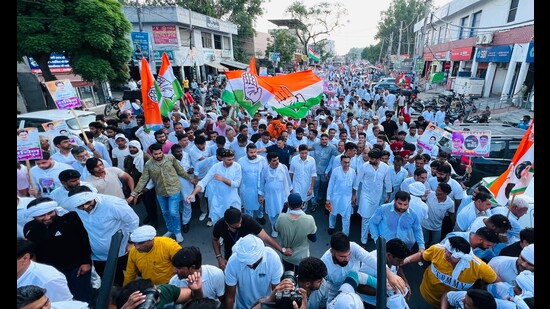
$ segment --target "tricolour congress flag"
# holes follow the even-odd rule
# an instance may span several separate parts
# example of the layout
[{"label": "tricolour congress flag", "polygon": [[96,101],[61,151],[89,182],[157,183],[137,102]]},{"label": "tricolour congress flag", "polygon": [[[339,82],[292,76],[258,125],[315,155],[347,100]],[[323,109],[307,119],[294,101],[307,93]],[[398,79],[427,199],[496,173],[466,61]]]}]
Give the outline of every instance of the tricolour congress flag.
[{"label": "tricolour congress flag", "polygon": [[146,58],[142,56],[141,63],[141,89],[143,102],[142,103],[142,107],[144,112],[145,122],[146,126],[155,130],[159,129],[162,125],[162,120],[159,105],[158,99],[161,95],[157,84],[150,70],[149,64]]},{"label": "tricolour congress flag", "polygon": [[174,106],[175,102],[181,98],[184,93],[180,83],[175,76],[167,54],[163,51],[162,58],[162,62],[157,78],[157,83],[160,90],[161,95],[160,106],[160,112],[162,116],[168,117]]},{"label": "tricolour congress flag", "polygon": [[519,195],[524,193],[534,175],[534,119],[525,134],[507,170],[501,175],[487,186],[494,196],[495,200],[501,205],[506,205],[510,195]]},{"label": "tricolour congress flag", "polygon": [[315,51],[311,48],[308,48],[308,57],[314,60],[315,61],[320,61],[320,54]]},{"label": "tricolour congress flag", "polygon": [[320,103],[322,98],[323,86],[323,80],[310,70],[272,77],[254,75],[248,72],[240,70],[226,72],[227,81],[227,85],[222,95],[223,101],[233,105],[237,103],[244,107],[251,116],[262,106],[284,116],[289,116],[295,118],[303,118],[309,109]]}]

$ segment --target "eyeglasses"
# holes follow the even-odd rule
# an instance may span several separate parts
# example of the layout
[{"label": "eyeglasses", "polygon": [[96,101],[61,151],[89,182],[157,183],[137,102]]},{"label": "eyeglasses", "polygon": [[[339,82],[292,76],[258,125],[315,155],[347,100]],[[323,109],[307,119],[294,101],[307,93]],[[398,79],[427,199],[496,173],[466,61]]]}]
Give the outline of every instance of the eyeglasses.
[{"label": "eyeglasses", "polygon": [[78,209],[85,210],[83,209],[88,208],[92,205],[93,201],[94,200],[91,200],[81,205],[76,207]]}]

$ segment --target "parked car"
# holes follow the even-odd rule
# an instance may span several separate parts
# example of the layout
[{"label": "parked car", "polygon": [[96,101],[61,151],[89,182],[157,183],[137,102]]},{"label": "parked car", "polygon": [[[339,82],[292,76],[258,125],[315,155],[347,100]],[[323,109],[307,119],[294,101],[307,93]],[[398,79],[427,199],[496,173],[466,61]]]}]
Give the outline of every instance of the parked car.
[{"label": "parked car", "polygon": [[[508,124],[500,123],[464,123],[457,125],[449,126],[444,129],[451,133],[454,131],[463,131],[467,129],[472,131],[487,130],[491,130],[491,139],[490,152],[488,157],[472,157],[450,156],[448,160],[458,175],[463,175],[471,158],[472,172],[469,181],[464,183],[465,186],[470,187],[482,180],[485,177],[493,176],[502,174],[508,167],[524,135],[526,130],[518,128]],[[438,143],[440,150],[450,153],[451,139],[444,137]]]},{"label": "parked car", "polygon": [[377,92],[381,90],[382,89],[387,88],[390,93],[397,95],[401,93],[401,92],[410,99],[412,93],[411,89],[402,88],[398,86],[395,82],[378,82],[374,87],[375,91]]},{"label": "parked car", "polygon": [[[527,213],[521,217],[518,221],[522,227],[534,227],[534,178],[527,187],[525,192],[522,196],[526,197],[529,203],[529,207]],[[486,186],[499,177],[497,176],[493,176],[489,177],[486,177],[467,190],[467,194],[471,195],[477,186],[482,185]]]},{"label": "parked car", "polygon": [[96,113],[92,111],[73,110],[78,117],[78,121],[71,110],[60,110],[56,109],[54,110],[44,110],[17,115],[17,128],[21,128],[34,127],[38,129],[38,132],[45,132],[42,124],[54,121],[64,120],[72,134],[77,135],[81,133],[81,130],[78,123],[79,122],[84,130],[88,130],[89,123],[95,121],[96,117]]}]

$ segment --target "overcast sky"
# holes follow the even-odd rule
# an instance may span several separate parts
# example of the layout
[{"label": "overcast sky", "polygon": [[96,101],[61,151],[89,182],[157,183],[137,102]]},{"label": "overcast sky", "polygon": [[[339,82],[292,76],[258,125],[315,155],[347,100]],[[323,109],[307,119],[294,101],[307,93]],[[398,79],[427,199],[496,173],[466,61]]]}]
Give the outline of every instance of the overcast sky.
[{"label": "overcast sky", "polygon": [[[341,3],[345,6],[349,14],[343,21],[350,20],[345,25],[331,35],[330,39],[334,40],[337,54],[345,56],[352,47],[358,47],[362,48],[367,46],[376,44],[374,37],[377,31],[377,25],[381,18],[381,12],[387,10],[392,0],[335,0]],[[265,14],[256,20],[256,30],[262,32],[266,32],[270,29],[275,29],[277,26],[267,20],[272,19],[281,19],[290,18],[283,13],[295,0],[272,0],[263,4]],[[310,7],[316,3],[321,2],[318,0],[301,0],[306,7]],[[450,0],[432,0],[432,3],[437,7],[450,2]]]}]

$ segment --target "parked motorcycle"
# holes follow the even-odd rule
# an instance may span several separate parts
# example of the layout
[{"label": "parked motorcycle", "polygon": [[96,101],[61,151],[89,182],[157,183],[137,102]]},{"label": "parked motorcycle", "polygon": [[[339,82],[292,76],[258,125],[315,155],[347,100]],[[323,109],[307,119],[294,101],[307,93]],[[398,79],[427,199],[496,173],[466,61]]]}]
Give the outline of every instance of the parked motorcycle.
[{"label": "parked motorcycle", "polygon": [[105,105],[104,111],[104,115],[107,116],[108,116],[114,111],[116,111],[117,116],[119,116],[120,110],[120,108],[118,104],[122,100],[111,98],[107,98]]}]

